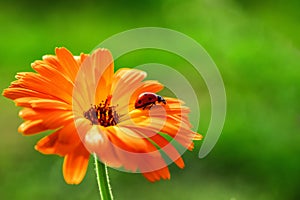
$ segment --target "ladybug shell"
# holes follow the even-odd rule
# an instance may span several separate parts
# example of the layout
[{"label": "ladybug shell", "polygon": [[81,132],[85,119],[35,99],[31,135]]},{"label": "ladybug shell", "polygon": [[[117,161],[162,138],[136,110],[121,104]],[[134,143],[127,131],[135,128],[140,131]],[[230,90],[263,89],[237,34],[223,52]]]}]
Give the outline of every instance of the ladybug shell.
[{"label": "ladybug shell", "polygon": [[158,95],[154,93],[149,92],[145,92],[145,93],[140,94],[135,103],[135,108],[139,108],[146,107],[148,105],[155,104],[156,101],[158,101]]}]

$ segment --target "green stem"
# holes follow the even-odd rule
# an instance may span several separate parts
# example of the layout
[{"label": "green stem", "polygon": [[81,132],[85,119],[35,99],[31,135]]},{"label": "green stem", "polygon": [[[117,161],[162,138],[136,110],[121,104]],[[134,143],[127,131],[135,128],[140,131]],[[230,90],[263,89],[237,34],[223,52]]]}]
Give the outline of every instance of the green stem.
[{"label": "green stem", "polygon": [[101,200],[113,200],[113,197],[111,187],[109,182],[109,178],[108,173],[107,166],[98,160],[98,159],[95,153],[94,156],[93,154],[94,158],[96,174],[97,181],[100,194]]}]

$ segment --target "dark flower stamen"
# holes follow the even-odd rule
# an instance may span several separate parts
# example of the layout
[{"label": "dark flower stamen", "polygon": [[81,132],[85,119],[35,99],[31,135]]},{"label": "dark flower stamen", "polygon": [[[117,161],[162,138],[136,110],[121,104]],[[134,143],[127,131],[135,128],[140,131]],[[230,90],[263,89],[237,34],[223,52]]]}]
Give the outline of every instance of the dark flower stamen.
[{"label": "dark flower stamen", "polygon": [[115,110],[116,106],[110,106],[111,95],[110,97],[109,95],[104,103],[103,100],[100,104],[92,106],[91,107],[89,110],[84,113],[84,117],[88,119],[92,122],[92,124],[100,125],[105,127],[112,126],[117,124],[119,119],[119,116]]}]

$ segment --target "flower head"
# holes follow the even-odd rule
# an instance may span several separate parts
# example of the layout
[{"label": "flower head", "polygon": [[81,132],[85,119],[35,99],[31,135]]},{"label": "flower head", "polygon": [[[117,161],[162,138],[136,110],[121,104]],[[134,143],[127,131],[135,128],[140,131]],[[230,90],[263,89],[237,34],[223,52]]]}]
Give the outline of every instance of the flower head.
[{"label": "flower head", "polygon": [[43,138],[36,144],[35,149],[44,154],[56,154],[64,157],[63,172],[66,183],[77,184],[81,182],[85,175],[90,154],[95,153],[102,162],[111,167],[120,168],[132,172],[141,172],[148,180],[153,181],[170,178],[167,161],[162,157],[163,153],[180,168],[184,168],[184,163],[179,152],[175,147],[173,140],[186,149],[193,150],[193,140],[202,139],[201,135],[192,131],[188,118],[189,109],[183,105],[183,101],[173,98],[163,97],[165,102],[152,100],[144,107],[136,108],[135,103],[142,93],[148,93],[155,94],[163,89],[163,85],[156,81],[144,81],[147,74],[141,70],[122,68],[114,73],[114,65],[111,53],[104,49],[97,49],[90,55],[83,54],[74,57],[66,48],[56,48],[56,56],[44,56],[42,60],[33,62],[32,67],[36,72],[20,73],[16,75],[17,80],[12,83],[10,87],[4,90],[3,95],[13,100],[17,106],[25,107],[18,114],[26,121],[20,125],[18,130],[26,136],[48,130],[54,130],[53,133]]}]

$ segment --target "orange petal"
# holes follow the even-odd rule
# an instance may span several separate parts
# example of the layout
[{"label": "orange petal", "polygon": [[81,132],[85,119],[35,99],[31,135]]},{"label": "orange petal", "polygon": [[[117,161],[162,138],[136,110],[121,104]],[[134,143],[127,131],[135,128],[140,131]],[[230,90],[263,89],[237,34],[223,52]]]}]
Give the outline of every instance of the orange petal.
[{"label": "orange petal", "polygon": [[110,126],[105,129],[107,134],[107,137],[116,145],[122,149],[126,151],[135,152],[148,152],[153,150],[154,149],[152,144],[147,140],[143,138],[139,135],[137,134],[133,131],[129,129],[124,127],[120,128],[118,127]]},{"label": "orange petal", "polygon": [[18,98],[14,100],[16,106],[25,107],[29,107],[30,109],[31,105],[30,101],[35,100],[39,100],[44,98],[34,97],[20,97],[22,98]]},{"label": "orange petal", "polygon": [[56,100],[50,99],[46,99],[34,97],[24,97],[16,99],[13,101],[15,102],[17,106],[28,107],[29,107],[37,109],[58,110],[72,111],[72,106],[64,102]]},{"label": "orange petal", "polygon": [[81,53],[80,56],[74,56],[75,59],[78,65],[78,66],[82,66],[81,65],[84,61],[89,55],[87,54]]},{"label": "orange petal", "polygon": [[[138,170],[143,173],[146,172],[152,172],[167,166],[159,151],[156,148],[150,141],[137,135],[137,133],[134,133],[134,130],[130,130],[123,127],[119,128],[115,127],[108,127],[103,130],[107,133],[107,136],[111,142],[107,143],[112,146],[113,151],[111,152],[122,164],[123,168],[132,172],[136,172]],[[102,161],[110,163],[110,157],[103,158],[100,152],[99,157]]]},{"label": "orange petal", "polygon": [[149,172],[143,173],[143,176],[151,182],[153,182],[157,181],[161,179],[170,179],[170,173],[168,167],[164,167],[164,168],[151,172]]},{"label": "orange petal", "polygon": [[58,59],[57,56],[51,55],[44,55],[43,57],[43,61],[34,61],[37,62],[46,62],[46,64],[50,67],[54,68],[61,72],[64,70],[60,64]]},{"label": "orange petal", "polygon": [[95,68],[96,67],[100,69],[99,73],[95,75],[98,75],[98,81],[96,90],[95,95],[95,102],[98,103],[106,99],[110,92],[114,71],[114,62],[113,58],[111,54],[108,50],[104,49],[98,49],[91,56],[94,61]]},{"label": "orange petal", "polygon": [[86,173],[87,168],[90,154],[89,153],[82,144],[80,144],[70,153],[66,155],[64,160],[63,167],[63,173],[65,181],[69,184],[80,184],[83,179]]},{"label": "orange petal", "polygon": [[[54,76],[49,77],[43,76],[39,74],[31,72],[26,72],[28,73],[18,73],[16,77],[19,79],[15,81],[11,84],[10,88],[26,89],[42,94],[38,97],[43,97],[43,95],[49,96],[48,99],[55,99],[64,101],[68,103],[71,103],[72,95],[72,90],[73,86],[69,84],[66,83],[66,81],[62,81]],[[28,95],[26,96],[19,96],[22,97],[31,97]]]},{"label": "orange petal", "polygon": [[135,125],[126,125],[128,126],[123,126],[135,132],[141,136],[148,139],[153,142],[158,146],[160,147],[160,151],[164,151],[172,160],[178,167],[183,168],[184,168],[184,163],[182,158],[181,157],[181,156],[176,149],[170,142],[160,135],[159,134],[158,135],[156,130],[147,129],[147,128]]},{"label": "orange petal", "polygon": [[47,136],[46,136],[40,140],[38,142],[35,146],[35,149],[40,152],[44,154],[56,154],[62,156],[63,156],[66,154],[61,152],[56,148],[57,139],[58,141],[59,132],[55,132],[51,134]]},{"label": "orange petal", "polygon": [[113,59],[111,54],[108,50],[102,49],[97,49],[91,56],[87,57],[81,65],[80,69],[76,78],[75,87],[73,93],[73,105],[75,110],[80,113],[84,112],[90,108],[91,104],[99,104],[102,100],[105,101],[110,92],[111,80],[113,76]]},{"label": "orange petal", "polygon": [[50,135],[46,136],[43,138],[36,144],[35,149],[44,154],[57,154],[63,156],[71,152],[75,147],[81,143],[81,141],[76,132],[76,130],[73,123],[69,123],[69,124],[58,130]]},{"label": "orange petal", "polygon": [[129,111],[128,104],[129,106],[131,97],[135,90],[143,85],[142,80],[146,77],[146,73],[140,70],[134,69],[121,69],[116,72],[114,76],[114,80],[112,86],[112,105],[119,105],[116,107],[116,111],[121,115],[128,113]]},{"label": "orange petal", "polygon": [[52,66],[48,66],[50,65],[45,61],[44,60],[42,61],[35,61],[35,62],[31,64],[32,68],[42,76],[47,77],[52,80],[56,80],[52,83],[60,86],[60,89],[63,89],[64,91],[68,91],[68,93],[72,94],[73,82],[56,68]]},{"label": "orange petal", "polygon": [[35,134],[46,130],[48,129],[43,125],[43,120],[35,120],[33,121],[29,120],[24,122],[19,126],[18,130],[19,132],[24,134],[27,135]]},{"label": "orange petal", "polygon": [[61,101],[48,99],[40,99],[36,100],[31,100],[30,103],[32,108],[49,109],[53,109],[68,110],[72,110],[72,106],[71,105]]},{"label": "orange petal", "polygon": [[[115,167],[117,168],[122,166],[122,162],[121,161],[116,153],[115,148],[112,144],[108,139],[104,130],[105,128],[100,126],[94,125],[82,134],[82,141],[84,141],[85,146],[89,151],[90,152],[96,153],[99,159],[106,164],[111,167]],[[76,121],[77,127],[83,131],[85,122],[82,119],[80,123],[80,121]]]},{"label": "orange petal", "polygon": [[58,110],[50,109],[51,110],[44,109],[40,109],[24,108],[19,112],[19,116],[26,120],[33,121],[38,120],[42,120],[41,125],[46,128],[49,129],[56,129],[61,127],[65,125],[73,120],[73,116],[71,111]]},{"label": "orange petal", "polygon": [[135,69],[131,69],[124,68],[120,69],[114,74],[112,86],[112,93],[116,95],[121,96],[127,93],[129,92],[127,91],[133,91],[135,90],[142,85],[141,81],[146,78],[147,75],[146,72],[139,70]]},{"label": "orange petal", "polygon": [[75,60],[73,56],[70,51],[69,51],[65,48],[61,47],[63,48],[56,48],[55,50],[57,57],[58,60],[61,66],[62,71],[73,83],[74,81],[79,68],[78,64]]},{"label": "orange petal", "polygon": [[174,146],[167,140],[163,137],[158,134],[155,135],[149,138],[152,140],[168,155],[179,168],[184,168],[184,162],[180,155]]},{"label": "orange petal", "polygon": [[201,134],[197,133],[196,133],[193,139],[194,140],[202,140],[203,138],[203,136]]},{"label": "orange petal", "polygon": [[3,91],[2,95],[10,99],[14,100],[18,98],[27,97],[34,97],[50,99],[54,99],[56,98],[50,95],[46,94],[45,94],[35,91],[29,89],[21,88],[8,88]]}]

